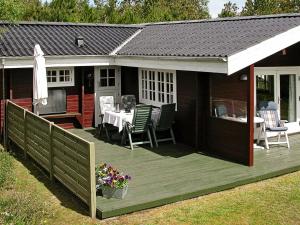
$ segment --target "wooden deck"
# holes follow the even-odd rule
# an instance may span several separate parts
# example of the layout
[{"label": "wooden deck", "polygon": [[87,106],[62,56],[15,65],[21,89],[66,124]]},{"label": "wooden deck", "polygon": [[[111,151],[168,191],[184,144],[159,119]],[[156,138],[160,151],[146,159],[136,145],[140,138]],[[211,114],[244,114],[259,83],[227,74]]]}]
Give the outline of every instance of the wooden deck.
[{"label": "wooden deck", "polygon": [[72,132],[90,141],[95,142],[96,150],[96,163],[105,162],[111,164],[122,171],[132,176],[132,180],[129,185],[128,193],[124,200],[108,199],[97,196],[97,215],[101,218],[106,218],[141,210],[199,196],[231,188],[245,184],[300,170],[300,135],[296,135],[290,136],[291,148],[290,152],[286,147],[272,147],[270,151],[262,150],[257,150],[255,153],[254,167],[248,167],[208,156],[198,153],[194,149],[181,145],[163,144],[157,149],[152,149],[139,147],[132,151],[117,144],[106,143],[93,137],[94,130],[77,130],[72,131]]}]

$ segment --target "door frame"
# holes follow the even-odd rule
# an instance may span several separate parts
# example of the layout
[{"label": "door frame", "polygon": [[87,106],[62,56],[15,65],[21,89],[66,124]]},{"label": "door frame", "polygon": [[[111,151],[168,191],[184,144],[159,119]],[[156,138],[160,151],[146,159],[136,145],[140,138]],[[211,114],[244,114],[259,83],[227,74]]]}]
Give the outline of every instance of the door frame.
[{"label": "door frame", "polygon": [[[288,123],[291,125],[295,125],[299,126],[300,118],[300,66],[294,66],[292,67],[255,67],[254,70],[254,83],[255,81],[254,90],[254,94],[255,114],[256,112],[256,103],[257,105],[256,98],[256,77],[261,73],[269,74],[270,75],[274,75],[275,77],[274,82],[275,80],[274,88],[275,86],[274,95],[276,103],[278,103],[278,97],[280,97],[280,74],[296,74],[296,114],[297,120],[296,122]],[[300,126],[298,131],[299,132],[300,130]]]},{"label": "door frame", "polygon": [[[106,94],[113,91],[118,92],[114,95],[116,96],[115,102],[119,102],[121,97],[121,67],[119,66],[95,66],[94,69],[94,105],[95,105],[94,109],[95,113],[94,126],[97,127],[98,125],[97,118],[95,117],[98,117],[100,112],[99,103],[99,98],[98,93],[103,93],[103,96],[108,95]],[[98,81],[100,81],[100,69],[115,69],[115,86],[113,87],[103,87],[101,91],[98,86]]]}]

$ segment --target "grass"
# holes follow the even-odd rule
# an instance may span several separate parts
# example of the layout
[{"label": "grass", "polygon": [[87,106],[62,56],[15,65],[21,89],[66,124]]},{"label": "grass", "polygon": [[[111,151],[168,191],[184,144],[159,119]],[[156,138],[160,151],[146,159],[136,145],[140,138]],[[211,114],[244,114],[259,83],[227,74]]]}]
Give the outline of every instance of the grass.
[{"label": "grass", "polygon": [[[15,213],[12,207],[19,208],[24,208],[26,204],[33,205],[30,209],[19,211],[23,215],[34,214],[33,218],[40,218],[39,224],[58,224],[90,225],[94,224],[115,225],[154,225],[158,224],[167,225],[174,225],[185,224],[189,225],[204,224],[222,225],[249,224],[271,224],[278,225],[283,224],[300,225],[300,172],[260,182],[239,187],[234,189],[205,196],[153,209],[127,215],[102,221],[98,220],[91,220],[88,216],[88,210],[84,205],[58,183],[52,184],[44,173],[37,167],[17,155],[13,160],[15,177],[15,181],[12,189],[6,190],[11,196],[7,193],[4,195],[9,199],[13,199],[15,203],[6,208]],[[0,200],[0,208],[3,201],[3,194],[1,191]],[[38,221],[28,217],[32,225]],[[27,224],[26,223],[12,223],[10,224]],[[19,221],[26,221],[26,217]],[[13,198],[17,194],[17,200]]]}]

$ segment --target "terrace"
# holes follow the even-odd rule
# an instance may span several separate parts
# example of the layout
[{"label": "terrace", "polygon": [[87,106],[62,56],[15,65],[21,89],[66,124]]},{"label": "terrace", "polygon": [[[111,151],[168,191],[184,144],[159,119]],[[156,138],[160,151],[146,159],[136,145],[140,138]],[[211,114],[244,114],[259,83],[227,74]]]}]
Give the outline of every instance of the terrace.
[{"label": "terrace", "polygon": [[140,147],[136,148],[132,151],[119,145],[117,141],[109,143],[94,137],[95,129],[73,129],[71,132],[87,140],[95,143],[96,151],[96,163],[101,163],[106,162],[134,177],[129,184],[129,190],[127,195],[124,200],[111,199],[107,199],[97,196],[97,215],[101,218],[106,218],[154,207],[211,193],[231,188],[256,181],[273,177],[295,171],[300,170],[300,134],[290,135],[291,151],[285,147],[275,146],[268,151],[264,150],[257,150],[254,154],[255,163],[253,167],[245,166],[213,157],[197,151],[196,149],[180,144],[175,145],[166,143],[161,145],[157,148]]}]

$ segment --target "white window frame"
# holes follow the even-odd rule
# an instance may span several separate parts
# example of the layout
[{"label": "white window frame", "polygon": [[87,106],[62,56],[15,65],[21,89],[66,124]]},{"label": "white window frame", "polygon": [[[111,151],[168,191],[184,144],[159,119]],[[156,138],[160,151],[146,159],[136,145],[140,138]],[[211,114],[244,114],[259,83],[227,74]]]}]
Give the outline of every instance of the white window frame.
[{"label": "white window frame", "polygon": [[[143,68],[139,68],[139,101],[142,103],[159,107],[164,104],[168,104],[167,99],[167,84],[166,80],[168,72],[173,74],[173,93],[172,91],[173,99],[173,103],[177,104],[177,89],[176,74],[176,70],[167,70],[157,69]],[[163,72],[164,76],[164,83],[163,81],[164,89],[164,100],[163,102],[159,101],[159,87],[158,74]],[[147,79],[142,79],[142,77],[143,71],[147,71]],[[153,80],[152,76],[150,81],[149,76],[150,73],[154,75],[155,79]],[[150,99],[150,94],[154,92],[154,96],[152,95],[152,99]],[[150,85],[152,85],[154,81],[155,85],[150,89]],[[146,90],[143,88],[146,84],[147,86]]]},{"label": "white window frame", "polygon": [[[74,67],[58,67],[56,68],[47,68],[46,70],[46,74],[48,74],[48,71],[56,71],[56,82],[47,82],[47,86],[50,87],[61,87],[74,86],[75,84]],[[61,81],[60,82],[59,77],[60,79],[59,74],[61,70],[68,70],[70,74],[70,81]],[[47,78],[48,80],[48,75]]]}]

